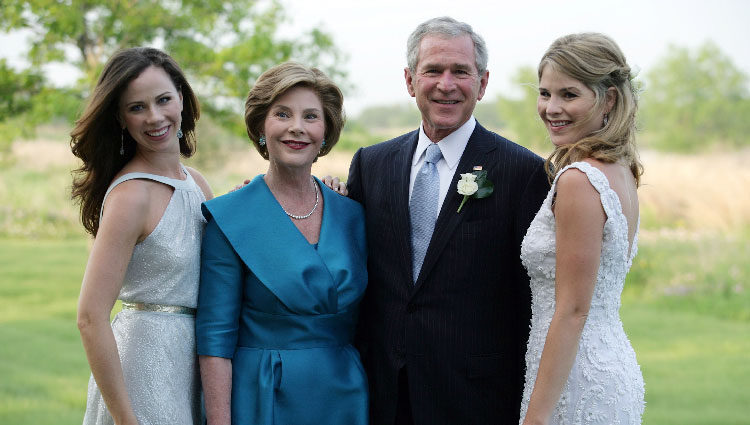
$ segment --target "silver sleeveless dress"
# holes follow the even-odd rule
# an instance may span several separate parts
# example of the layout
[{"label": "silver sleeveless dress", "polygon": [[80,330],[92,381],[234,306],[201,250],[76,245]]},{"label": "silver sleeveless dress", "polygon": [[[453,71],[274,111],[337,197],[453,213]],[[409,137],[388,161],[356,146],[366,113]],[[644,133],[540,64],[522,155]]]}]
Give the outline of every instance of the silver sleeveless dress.
[{"label": "silver sleeveless dress", "polygon": [[[111,324],[118,349],[129,397],[140,425],[200,424],[200,384],[195,351],[194,315],[188,311],[196,308],[199,278],[201,241],[205,222],[199,207],[206,198],[187,170],[183,167],[186,179],[180,180],[144,173],[132,173],[124,175],[112,183],[105,196],[118,184],[131,179],[150,179],[173,187],[174,191],[168,206],[153,232],[135,247],[118,298],[123,301],[123,310],[117,314]],[[114,423],[92,375],[89,381],[86,412],[83,421],[84,425]],[[128,303],[137,305],[127,308]]]},{"label": "silver sleeveless dress", "polygon": [[620,299],[626,275],[637,252],[637,232],[630,248],[628,238],[628,224],[617,195],[602,172],[586,162],[575,162],[560,171],[539,211],[530,226],[522,243],[521,258],[530,276],[532,297],[532,321],[526,356],[526,375],[519,423],[523,422],[534,386],[545,341],[555,308],[556,232],[552,204],[559,176],[570,168],[575,168],[585,173],[593,187],[599,192],[602,205],[607,217],[604,226],[600,262],[589,313],[580,338],[576,358],[550,421],[550,425],[640,425],[644,407],[644,382],[634,351],[626,335],[619,315]]}]

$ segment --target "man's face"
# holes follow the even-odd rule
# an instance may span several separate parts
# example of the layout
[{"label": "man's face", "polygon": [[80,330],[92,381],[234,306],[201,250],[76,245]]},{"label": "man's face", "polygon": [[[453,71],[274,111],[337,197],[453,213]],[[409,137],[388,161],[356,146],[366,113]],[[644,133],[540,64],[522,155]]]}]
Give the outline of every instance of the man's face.
[{"label": "man's face", "polygon": [[409,94],[415,98],[422,116],[424,131],[433,142],[438,142],[464,124],[470,117],[477,101],[483,97],[488,79],[488,71],[479,76],[476,66],[474,46],[470,36],[466,35],[454,38],[444,38],[437,36],[427,35],[421,40],[415,75],[405,68],[405,78]]}]

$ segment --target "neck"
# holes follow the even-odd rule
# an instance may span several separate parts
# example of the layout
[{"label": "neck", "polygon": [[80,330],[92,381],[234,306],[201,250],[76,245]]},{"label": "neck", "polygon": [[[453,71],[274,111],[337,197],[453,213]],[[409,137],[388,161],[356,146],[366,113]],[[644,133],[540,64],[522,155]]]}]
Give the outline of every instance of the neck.
[{"label": "neck", "polygon": [[169,152],[162,153],[144,152],[137,150],[131,161],[139,165],[140,168],[143,168],[150,173],[181,180],[185,178],[182,169],[180,161],[179,153]]},{"label": "neck", "polygon": [[307,193],[311,193],[315,190],[312,185],[311,168],[303,169],[292,169],[275,166],[271,164],[264,178],[268,186],[274,190],[278,190],[286,192]]}]

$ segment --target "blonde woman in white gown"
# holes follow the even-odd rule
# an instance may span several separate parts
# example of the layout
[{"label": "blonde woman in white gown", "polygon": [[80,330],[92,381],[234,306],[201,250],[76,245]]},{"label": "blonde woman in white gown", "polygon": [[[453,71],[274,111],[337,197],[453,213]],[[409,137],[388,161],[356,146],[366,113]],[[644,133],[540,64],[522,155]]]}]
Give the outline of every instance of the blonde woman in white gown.
[{"label": "blonde woman in white gown", "polygon": [[621,51],[611,39],[601,34],[587,33],[565,36],[555,41],[544,55],[538,68],[539,82],[538,112],[556,148],[547,163],[553,185],[522,242],[522,259],[531,279],[532,303],[532,322],[526,357],[526,376],[520,416],[522,424],[640,424],[644,406],[644,384],[634,351],[625,333],[619,316],[620,298],[625,278],[636,252],[639,217],[637,189],[642,171],[636,150],[634,136],[637,101],[629,68]]}]

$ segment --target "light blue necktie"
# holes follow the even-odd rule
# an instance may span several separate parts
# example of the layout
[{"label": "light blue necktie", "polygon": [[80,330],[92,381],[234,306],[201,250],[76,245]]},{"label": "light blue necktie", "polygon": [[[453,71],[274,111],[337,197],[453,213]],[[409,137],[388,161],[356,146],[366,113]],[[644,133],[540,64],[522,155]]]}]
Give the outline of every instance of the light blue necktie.
[{"label": "light blue necktie", "polygon": [[437,143],[431,143],[426,150],[424,162],[416,176],[410,201],[411,238],[412,252],[413,281],[417,281],[432,235],[437,215],[437,210],[440,182],[436,164],[442,157],[442,153]]}]

